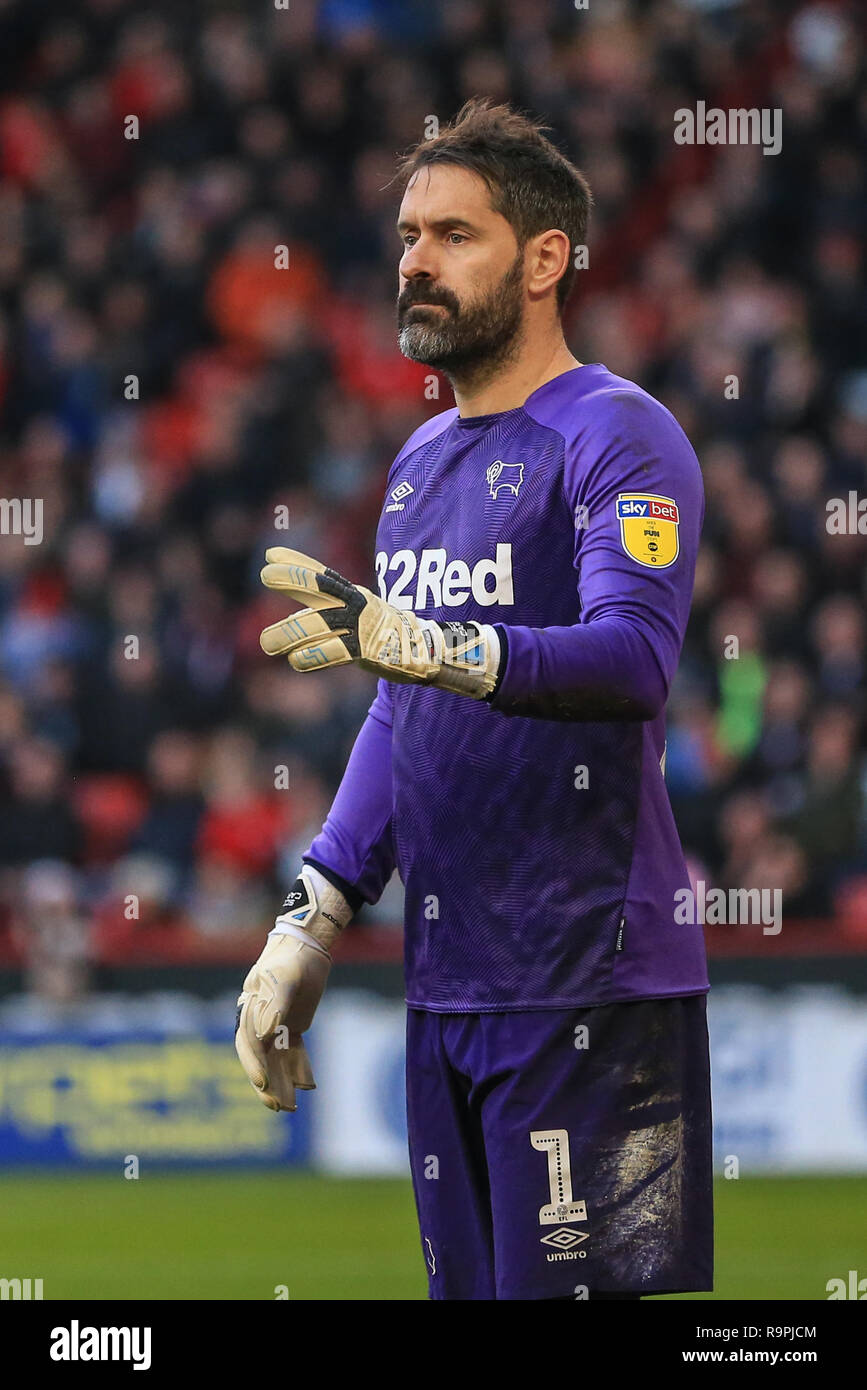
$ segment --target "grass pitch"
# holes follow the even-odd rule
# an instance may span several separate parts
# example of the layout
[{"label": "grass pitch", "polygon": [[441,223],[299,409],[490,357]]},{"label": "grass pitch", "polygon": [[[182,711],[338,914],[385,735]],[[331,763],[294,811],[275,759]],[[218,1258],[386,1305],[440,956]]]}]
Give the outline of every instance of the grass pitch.
[{"label": "grass pitch", "polygon": [[[284,1285],[291,1300],[425,1300],[426,1284],[410,1185],[399,1179],[335,1179],[312,1174],[237,1171],[230,1173],[152,1173],[135,1181],[106,1175],[20,1175],[0,1181],[0,1277],[43,1278],[45,1299],[272,1300]],[[825,1300],[827,1281],[854,1269],[867,1276],[867,1177],[754,1178],[716,1184],[717,1284],[714,1295],[686,1295],[691,1298]]]}]

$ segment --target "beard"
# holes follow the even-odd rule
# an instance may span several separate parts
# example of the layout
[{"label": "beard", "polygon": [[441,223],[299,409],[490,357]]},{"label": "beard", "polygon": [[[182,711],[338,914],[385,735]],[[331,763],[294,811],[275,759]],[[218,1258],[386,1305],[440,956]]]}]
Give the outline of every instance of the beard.
[{"label": "beard", "polygon": [[[398,298],[398,338],[400,350],[407,358],[438,369],[451,378],[478,379],[492,374],[505,362],[515,356],[522,338],[524,303],[523,274],[523,254],[522,250],[500,281],[482,297],[462,303],[452,291],[421,281],[411,281]],[[430,304],[443,308],[427,308]]]}]

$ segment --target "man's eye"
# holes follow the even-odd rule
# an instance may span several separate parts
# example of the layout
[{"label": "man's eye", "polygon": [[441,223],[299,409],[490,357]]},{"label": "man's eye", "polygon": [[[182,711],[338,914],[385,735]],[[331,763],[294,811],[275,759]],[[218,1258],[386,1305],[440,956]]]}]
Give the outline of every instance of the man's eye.
[{"label": "man's eye", "polygon": [[402,239],[403,245],[407,247],[412,245],[415,241],[415,237],[411,234],[405,234]]},{"label": "man's eye", "polygon": [[449,239],[452,244],[465,242],[464,241],[468,239],[462,234],[455,232],[449,234]]}]

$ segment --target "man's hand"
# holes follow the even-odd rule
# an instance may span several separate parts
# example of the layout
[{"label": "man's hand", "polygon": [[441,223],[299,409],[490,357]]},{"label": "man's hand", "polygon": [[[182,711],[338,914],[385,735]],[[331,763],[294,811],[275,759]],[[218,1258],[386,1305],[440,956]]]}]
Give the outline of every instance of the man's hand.
[{"label": "man's hand", "polygon": [[235,1027],[235,1046],[241,1065],[264,1104],[274,1111],[296,1109],[295,1090],[316,1088],[311,1067],[301,1035],[310,1027],[331,967],[330,947],[353,915],[345,896],[314,867],[305,863],[286,899],[261,954],[246,977],[238,1003]]},{"label": "man's hand", "polygon": [[235,1040],[236,1051],[247,1076],[266,1106],[275,1111],[296,1109],[295,1089],[315,1089],[315,1084],[309,1060],[301,1035],[309,1028],[325,987],[331,964],[331,955],[314,944],[309,945],[291,935],[270,936],[263,952],[246,977],[238,1003]]},{"label": "man's hand", "polygon": [[262,631],[260,645],[268,655],[285,655],[294,669],[301,672],[356,662],[364,668],[397,683],[429,684],[482,700],[496,685],[500,656],[499,638],[493,627],[476,623],[450,623],[419,619],[412,611],[399,609],[300,552],[276,546],[266,551],[266,564],[261,573],[263,584],[309,606]]}]

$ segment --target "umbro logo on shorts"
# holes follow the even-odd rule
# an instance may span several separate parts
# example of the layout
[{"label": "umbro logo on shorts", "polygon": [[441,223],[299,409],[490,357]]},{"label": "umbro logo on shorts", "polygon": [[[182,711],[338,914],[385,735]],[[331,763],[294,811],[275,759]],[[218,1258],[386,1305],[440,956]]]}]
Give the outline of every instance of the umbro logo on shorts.
[{"label": "umbro logo on shorts", "polygon": [[549,1253],[547,1257],[548,1261],[552,1262],[586,1257],[586,1250],[575,1251],[575,1247],[588,1239],[590,1233],[577,1231],[567,1228],[561,1228],[540,1238],[540,1243],[549,1246],[555,1247],[556,1253]]}]

